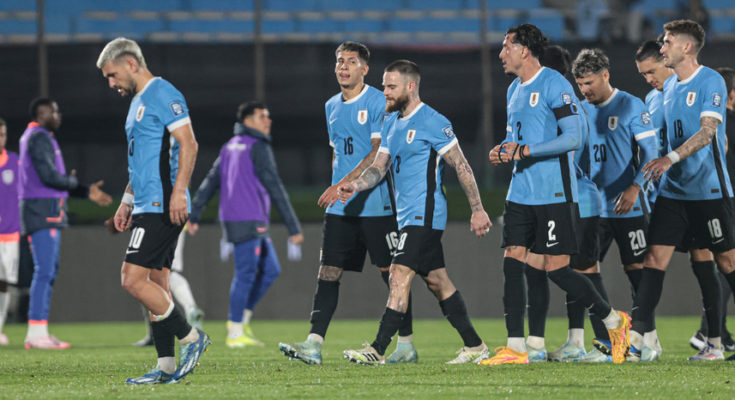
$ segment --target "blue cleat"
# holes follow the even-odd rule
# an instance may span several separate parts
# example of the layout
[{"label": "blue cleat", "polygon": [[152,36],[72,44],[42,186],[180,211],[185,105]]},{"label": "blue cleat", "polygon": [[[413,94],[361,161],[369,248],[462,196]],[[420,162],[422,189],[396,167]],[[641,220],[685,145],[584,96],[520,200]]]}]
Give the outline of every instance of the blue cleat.
[{"label": "blue cleat", "polygon": [[548,357],[549,361],[564,362],[570,362],[577,361],[581,358],[587,354],[584,348],[567,341],[561,347],[556,350],[549,353]]},{"label": "blue cleat", "polygon": [[611,355],[606,355],[596,348],[593,348],[590,352],[586,353],[586,354],[575,361],[583,363],[612,363],[612,359]]},{"label": "blue cleat", "polygon": [[179,369],[174,373],[173,378],[179,380],[183,378],[192,371],[197,365],[202,354],[206,351],[208,346],[212,343],[208,335],[197,328],[200,337],[194,342],[181,345],[179,357]]},{"label": "blue cleat", "polygon": [[542,362],[547,362],[547,353],[545,348],[535,349],[527,345],[528,359],[529,363]]},{"label": "blue cleat", "polygon": [[398,342],[395,351],[386,358],[386,363],[414,363],[418,362],[418,355],[413,343],[408,343]]},{"label": "blue cleat", "polygon": [[164,372],[157,366],[155,368],[140,377],[134,378],[128,378],[125,383],[132,384],[140,385],[151,384],[169,384],[178,383],[178,380],[174,378],[174,374],[168,374]]},{"label": "blue cleat", "polygon": [[279,343],[279,350],[291,360],[298,360],[310,365],[322,365],[321,346],[317,341],[307,340],[305,342],[289,343],[285,343],[283,342]]},{"label": "blue cleat", "polygon": [[596,338],[592,342],[594,347],[604,354],[608,355],[612,355],[612,350],[611,352],[612,346],[610,340],[608,340]]}]

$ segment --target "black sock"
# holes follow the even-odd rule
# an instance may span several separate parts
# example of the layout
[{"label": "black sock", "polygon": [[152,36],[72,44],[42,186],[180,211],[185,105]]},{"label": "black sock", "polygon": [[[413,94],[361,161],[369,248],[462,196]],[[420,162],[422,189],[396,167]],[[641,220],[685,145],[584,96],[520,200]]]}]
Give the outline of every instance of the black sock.
[{"label": "black sock", "polygon": [[509,337],[525,337],[524,330],[524,316],[526,300],[524,276],[525,263],[509,257],[505,257],[503,261],[504,289],[503,300],[506,326]]},{"label": "black sock", "polygon": [[721,290],[717,270],[714,261],[692,261],[692,268],[699,284],[702,295],[703,306],[707,321],[707,337],[721,337]]},{"label": "black sock", "polygon": [[722,315],[722,337],[730,337],[730,333],[727,329],[727,305],[732,295],[732,289],[730,289],[730,284],[727,283],[727,279],[725,279],[725,275],[718,271],[717,274],[717,280],[720,281],[720,290],[722,293],[722,301],[720,304],[720,315]]},{"label": "black sock", "polygon": [[439,302],[443,314],[454,328],[458,331],[466,347],[475,347],[480,345],[482,341],[475,330],[469,318],[465,303],[459,291],[455,291],[451,296],[446,299]]},{"label": "black sock", "polygon": [[665,271],[647,267],[643,267],[641,280],[637,294],[637,302],[639,309],[639,316],[640,320],[634,320],[631,329],[642,335],[646,332],[646,328],[660,299],[665,275]]},{"label": "black sock", "polygon": [[[594,313],[590,313],[590,321],[596,338],[605,340],[609,340],[609,335],[606,327],[602,319],[607,315],[598,315]],[[606,290],[602,281],[601,273],[592,273],[590,274],[582,274],[586,277],[589,278],[595,288],[602,298],[604,300],[609,302]]]},{"label": "black sock", "polygon": [[638,290],[642,276],[642,269],[633,269],[631,270],[625,270],[625,274],[626,274],[630,283],[632,300],[633,300],[631,312],[631,317],[634,321],[639,319],[638,312],[639,314],[638,305],[636,299],[636,294]]},{"label": "black sock", "polygon": [[164,357],[175,357],[175,338],[173,334],[171,334],[161,322],[151,322],[150,325],[151,333],[156,350],[159,358]]},{"label": "black sock", "polygon": [[339,281],[327,281],[319,279],[317,284],[317,288],[314,297],[312,310],[310,320],[311,324],[311,328],[310,332],[325,337],[327,329],[338,303],[339,287]]},{"label": "black sock", "polygon": [[569,294],[566,294],[566,306],[568,318],[568,329],[584,329],[584,322],[585,310],[581,303],[572,298]]},{"label": "black sock", "polygon": [[545,325],[549,304],[550,295],[547,274],[546,270],[539,270],[529,265],[525,265],[525,274],[528,287],[528,308],[527,306],[528,318],[529,336],[544,337],[545,333]]},{"label": "black sock", "polygon": [[380,355],[384,355],[387,348],[402,322],[404,313],[388,308],[386,308],[381,320],[378,333],[375,340],[372,344],[372,346]]},{"label": "black sock", "polygon": [[[399,336],[408,336],[412,335],[412,294],[410,290],[409,295],[408,303],[405,315],[404,314],[403,322],[398,331]],[[381,271],[381,276],[386,285],[389,287],[389,271]]]},{"label": "black sock", "polygon": [[550,279],[568,294],[580,301],[582,305],[593,313],[605,317],[610,313],[611,308],[605,300],[600,295],[595,288],[591,281],[572,269],[568,265],[548,273]]},{"label": "black sock", "polygon": [[176,336],[180,340],[187,336],[191,332],[192,328],[188,323],[179,309],[178,306],[175,306],[170,315],[166,318],[162,320],[157,322],[161,324],[169,333]]}]

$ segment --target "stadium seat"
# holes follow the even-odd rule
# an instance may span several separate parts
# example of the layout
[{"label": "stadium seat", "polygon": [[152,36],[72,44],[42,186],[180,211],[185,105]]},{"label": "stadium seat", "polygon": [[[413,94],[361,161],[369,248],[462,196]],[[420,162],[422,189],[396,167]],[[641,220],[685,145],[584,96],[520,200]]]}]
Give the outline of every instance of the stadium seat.
[{"label": "stadium seat", "polygon": [[669,0],[643,0],[638,3],[634,5],[635,10],[639,11],[644,14],[645,17],[651,18],[656,15],[662,12],[676,12],[676,5],[673,1]]},{"label": "stadium seat", "polygon": [[263,0],[263,10],[284,12],[313,11],[321,11],[321,5],[319,0]]},{"label": "stadium seat", "polygon": [[414,10],[454,10],[464,8],[464,2],[460,1],[452,0],[410,0],[409,3],[408,8]]},{"label": "stadium seat", "polygon": [[262,25],[262,29],[263,33],[268,34],[272,34],[289,33],[295,31],[295,22],[291,19],[264,19]]},{"label": "stadium seat", "polygon": [[529,11],[529,17],[528,22],[535,25],[549,38],[553,40],[560,40],[564,38],[564,18],[559,12],[553,9],[537,9]]},{"label": "stadium seat", "polygon": [[731,37],[735,36],[735,18],[731,16],[717,16],[711,18],[710,23],[710,31],[709,33],[716,37],[717,36],[727,36]]},{"label": "stadium seat", "polygon": [[36,0],[2,0],[0,3],[0,11],[36,11]]},{"label": "stadium seat", "polygon": [[516,26],[522,22],[518,16],[493,15],[488,18],[488,30],[498,32],[506,32],[510,28]]},{"label": "stadium seat", "polygon": [[47,15],[54,16],[82,16],[85,11],[94,10],[95,5],[100,2],[93,0],[77,0],[73,1],[63,0],[45,0],[45,10]]},{"label": "stadium seat", "polygon": [[[509,9],[521,11],[526,11],[535,9],[542,8],[542,4],[541,0],[484,0],[487,1],[487,10]],[[474,8],[469,3],[467,8]],[[479,5],[475,5],[475,7],[479,7]]]},{"label": "stadium seat", "polygon": [[381,32],[385,29],[385,25],[383,20],[373,19],[354,19],[352,20],[344,21],[344,31],[349,32],[362,32],[377,33]]},{"label": "stadium seat", "polygon": [[254,23],[250,20],[216,19],[185,19],[181,20],[170,20],[170,31],[178,33],[251,33],[254,29]]},{"label": "stadium seat", "polygon": [[149,19],[145,20],[139,19],[134,20],[127,18],[121,17],[113,19],[97,19],[82,17],[77,20],[77,28],[76,33],[81,34],[98,34],[107,38],[122,36],[128,37],[134,39],[140,39],[145,38],[149,33],[164,31],[165,29],[163,21],[159,19]]},{"label": "stadium seat", "polygon": [[194,11],[213,11],[230,12],[234,11],[253,12],[253,0],[190,0],[191,8]]},{"label": "stadium seat", "polygon": [[735,3],[731,0],[703,0],[703,5],[707,11],[711,10],[730,9],[735,9]]},{"label": "stadium seat", "polygon": [[388,21],[388,30],[398,32],[439,32],[443,33],[450,32],[479,32],[479,20],[474,18],[433,18],[407,19],[395,18]]},{"label": "stadium seat", "polygon": [[63,16],[56,16],[52,18],[46,18],[44,23],[45,33],[49,34],[58,35],[67,35],[71,34],[72,18]]},{"label": "stadium seat", "polygon": [[406,6],[402,0],[375,1],[355,0],[320,0],[322,10],[341,11],[360,11],[364,10],[379,11],[391,11],[406,8]]},{"label": "stadium seat", "polygon": [[304,33],[327,33],[340,32],[344,31],[345,24],[344,21],[336,20],[326,18],[328,19],[303,19],[298,22],[298,31]]},{"label": "stadium seat", "polygon": [[7,19],[3,20],[0,20],[0,34],[35,34],[37,30],[36,27],[36,21],[33,19]]}]

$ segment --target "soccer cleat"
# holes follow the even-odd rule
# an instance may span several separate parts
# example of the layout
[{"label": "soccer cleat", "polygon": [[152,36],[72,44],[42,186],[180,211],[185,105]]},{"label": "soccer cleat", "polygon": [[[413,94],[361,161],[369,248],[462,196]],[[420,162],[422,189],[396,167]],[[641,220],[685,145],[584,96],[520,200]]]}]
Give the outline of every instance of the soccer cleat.
[{"label": "soccer cleat", "polygon": [[641,350],[641,357],[640,361],[645,362],[649,362],[657,360],[660,356],[661,355],[657,349],[648,346],[644,344],[642,349]]},{"label": "soccer cleat", "polygon": [[157,366],[153,369],[147,373],[139,377],[135,378],[128,378],[125,383],[132,384],[142,385],[147,384],[165,384],[178,383],[178,380],[173,378],[175,374],[168,374],[164,372]]},{"label": "soccer cleat", "polygon": [[315,341],[310,341],[308,340],[304,342],[290,343],[279,343],[279,350],[291,360],[299,360],[307,364],[316,364],[318,365],[322,363],[321,350],[321,345]]},{"label": "soccer cleat", "polygon": [[706,339],[702,333],[701,331],[697,331],[689,340],[689,342],[690,346],[696,350],[701,350],[705,347],[706,343]]},{"label": "soccer cleat", "polygon": [[26,339],[24,344],[26,349],[36,348],[37,349],[42,349],[61,350],[66,349],[70,347],[69,343],[58,340],[55,336],[51,335],[46,335],[33,338]]},{"label": "soccer cleat", "polygon": [[357,364],[368,365],[380,365],[385,364],[385,357],[381,355],[368,343],[364,343],[364,348],[357,350],[345,350],[343,354],[346,359]]},{"label": "soccer cleat", "polygon": [[693,361],[705,361],[724,360],[723,352],[721,348],[716,348],[710,343],[706,341],[706,346],[696,354],[693,356],[688,358],[688,360]]},{"label": "soccer cleat", "polygon": [[[656,330],[647,332],[643,334],[643,348],[641,349],[642,353],[645,353],[645,349],[648,348],[655,351],[658,355],[654,359],[658,358],[663,352],[662,347],[658,338]],[[643,354],[641,358],[645,358]]]},{"label": "soccer cleat", "polygon": [[726,334],[722,336],[722,345],[724,349],[724,351],[726,351],[730,352],[735,351],[735,342],[728,332]]},{"label": "soccer cleat", "polygon": [[626,362],[640,362],[641,360],[641,350],[637,349],[634,345],[630,345],[628,354],[626,356]]},{"label": "soccer cleat", "polygon": [[201,330],[202,328],[204,317],[204,311],[197,307],[194,307],[188,311],[186,317],[188,323],[193,327],[197,329]]},{"label": "soccer cleat", "polygon": [[613,358],[609,355],[605,354],[595,347],[589,352],[575,361],[583,363],[611,363]]},{"label": "soccer cleat", "polygon": [[528,355],[528,359],[530,363],[541,362],[546,362],[547,360],[547,353],[545,349],[546,348],[539,349],[535,349],[527,345]]},{"label": "soccer cleat", "polygon": [[173,379],[178,380],[182,379],[196,367],[202,354],[206,351],[208,346],[212,343],[208,335],[201,330],[197,329],[200,337],[195,341],[190,343],[182,344],[179,353],[179,367],[173,376]]},{"label": "soccer cleat", "polygon": [[514,364],[529,364],[528,353],[524,352],[517,352],[509,347],[501,346],[494,349],[496,353],[494,356],[479,362],[479,365],[491,365]]},{"label": "soccer cleat", "polygon": [[6,335],[2,333],[0,333],[0,345],[4,346],[9,345],[9,341]]},{"label": "soccer cleat", "polygon": [[263,347],[265,344],[254,336],[251,326],[248,324],[243,324],[243,331],[245,335],[249,336],[252,341],[256,343],[256,345]]},{"label": "soccer cleat", "polygon": [[138,341],[133,343],[132,346],[137,347],[141,347],[150,346],[154,345],[152,336],[148,335],[147,335]]},{"label": "soccer cleat", "polygon": [[455,353],[459,355],[452,360],[446,362],[445,364],[456,364],[473,363],[477,364],[489,358],[489,350],[483,342],[479,348],[479,349],[474,350],[468,347],[463,347]]},{"label": "soccer cleat", "polygon": [[725,360],[728,361],[735,361],[735,354],[731,355]]},{"label": "soccer cleat", "polygon": [[594,347],[602,353],[606,355],[611,355],[611,348],[612,346],[609,339],[603,339],[595,338],[592,342]]},{"label": "soccer cleat", "polygon": [[418,362],[418,357],[417,352],[412,342],[398,342],[395,351],[389,355],[386,359],[386,363],[414,363]]},{"label": "soccer cleat", "polygon": [[611,340],[611,348],[613,363],[625,363],[625,357],[628,351],[630,345],[629,340],[629,332],[631,319],[627,313],[620,311],[616,311],[620,317],[621,320],[618,326],[614,329],[607,330]]},{"label": "soccer cleat", "polygon": [[[559,348],[549,353],[548,357],[549,361],[562,362],[567,362],[578,361],[579,359],[587,354],[584,347],[578,346],[568,341]],[[530,353],[529,356],[530,359]]]}]

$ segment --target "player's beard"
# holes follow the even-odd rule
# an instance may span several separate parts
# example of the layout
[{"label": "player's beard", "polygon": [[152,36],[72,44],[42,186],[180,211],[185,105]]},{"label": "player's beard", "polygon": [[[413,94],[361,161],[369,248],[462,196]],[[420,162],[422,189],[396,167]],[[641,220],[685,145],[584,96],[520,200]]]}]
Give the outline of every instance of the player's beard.
[{"label": "player's beard", "polygon": [[122,91],[121,95],[124,97],[130,96],[137,92],[137,84],[135,80],[131,77],[128,81],[127,83],[127,87],[125,87],[121,86],[120,88]]},{"label": "player's beard", "polygon": [[403,110],[408,103],[409,99],[408,95],[404,95],[404,96],[396,98],[392,103],[393,104],[386,104],[386,111],[390,113],[391,112],[399,111]]}]

